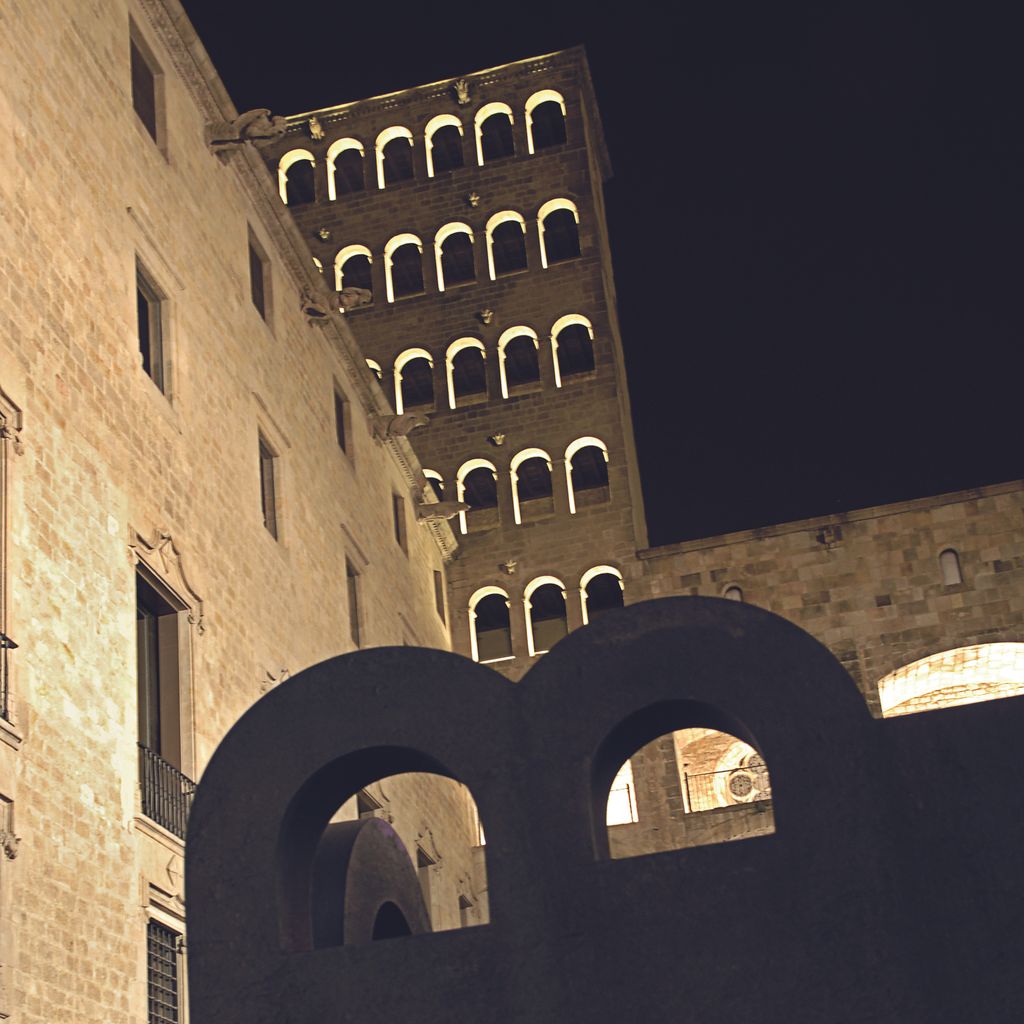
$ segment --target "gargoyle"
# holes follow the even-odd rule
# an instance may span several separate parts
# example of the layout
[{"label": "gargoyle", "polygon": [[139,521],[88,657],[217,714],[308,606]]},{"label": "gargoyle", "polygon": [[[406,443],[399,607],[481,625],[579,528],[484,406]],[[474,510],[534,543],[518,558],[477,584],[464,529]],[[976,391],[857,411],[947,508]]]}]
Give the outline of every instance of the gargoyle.
[{"label": "gargoyle", "polygon": [[424,415],[416,413],[404,413],[399,415],[389,416],[378,416],[374,418],[374,436],[381,441],[408,435],[414,429],[427,426],[430,419]]},{"label": "gargoyle", "polygon": [[373,297],[371,290],[355,287],[348,287],[342,289],[339,294],[340,306],[345,311],[372,304]]},{"label": "gargoyle", "polygon": [[207,142],[213,152],[224,162],[241,149],[248,141],[259,147],[263,147],[283,135],[287,128],[287,119],[282,116],[271,116],[269,108],[255,108],[241,114],[232,121],[217,122],[207,126]]},{"label": "gargoyle", "polygon": [[418,523],[430,523],[446,521],[461,513],[469,511],[471,506],[465,502],[453,501],[443,501],[434,503],[424,503],[416,505],[416,518]]}]

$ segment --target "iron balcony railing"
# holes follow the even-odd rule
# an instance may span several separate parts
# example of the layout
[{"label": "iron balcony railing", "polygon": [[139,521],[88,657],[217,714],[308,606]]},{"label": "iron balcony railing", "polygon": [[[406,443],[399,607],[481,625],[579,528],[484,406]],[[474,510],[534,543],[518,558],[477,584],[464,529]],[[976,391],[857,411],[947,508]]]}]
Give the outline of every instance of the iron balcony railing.
[{"label": "iron balcony railing", "polygon": [[142,810],[145,815],[180,838],[185,838],[189,812],[196,787],[194,782],[158,754],[139,743],[140,759],[140,776],[142,795]]},{"label": "iron balcony railing", "polygon": [[749,764],[717,771],[695,774],[684,773],[684,782],[687,812],[696,812],[751,803],[771,799],[771,784],[766,767],[758,760]]}]

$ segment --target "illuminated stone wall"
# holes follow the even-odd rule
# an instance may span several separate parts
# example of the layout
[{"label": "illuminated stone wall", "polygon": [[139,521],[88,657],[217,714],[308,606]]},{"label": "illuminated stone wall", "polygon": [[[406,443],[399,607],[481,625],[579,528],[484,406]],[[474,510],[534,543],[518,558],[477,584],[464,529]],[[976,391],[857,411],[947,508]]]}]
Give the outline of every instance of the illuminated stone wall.
[{"label": "illuminated stone wall", "polygon": [[[345,559],[360,570],[363,642],[448,647],[448,632],[435,607],[434,576],[453,547],[448,529],[416,526],[411,514],[419,466],[406,441],[383,445],[371,437],[371,416],[382,412],[347,330],[307,326],[299,307],[300,290],[312,268],[308,249],[278,210],[275,188],[252,150],[222,164],[203,143],[206,123],[235,114],[174,1],[91,5],[43,1],[5,11],[0,111],[0,289],[4,295],[0,351],[0,390],[21,415],[8,444],[7,632],[20,645],[10,653],[12,721],[0,724],[0,832],[14,836],[0,873],[0,1015],[25,1024],[135,1024],[146,1019],[146,920],[157,909],[174,922],[182,911],[181,842],[141,816],[137,741],[135,557],[147,558],[157,576],[188,598],[195,623],[182,626],[192,665],[190,774],[199,775],[227,727],[284,674],[351,649]],[[465,799],[428,800],[422,779],[376,790],[410,849],[419,840],[439,858],[433,881],[440,924],[459,922],[458,895],[474,891],[471,818]],[[162,393],[141,366],[134,291],[137,257],[166,296],[167,392]],[[165,145],[156,145],[132,109],[129,63],[129,17],[161,70]],[[260,508],[258,431],[278,453],[280,539],[264,528]],[[271,313],[266,324],[250,301],[247,238],[250,229],[270,263]],[[336,382],[349,398],[349,457],[338,450],[332,393]],[[393,538],[391,494],[407,500],[407,553]]]}]

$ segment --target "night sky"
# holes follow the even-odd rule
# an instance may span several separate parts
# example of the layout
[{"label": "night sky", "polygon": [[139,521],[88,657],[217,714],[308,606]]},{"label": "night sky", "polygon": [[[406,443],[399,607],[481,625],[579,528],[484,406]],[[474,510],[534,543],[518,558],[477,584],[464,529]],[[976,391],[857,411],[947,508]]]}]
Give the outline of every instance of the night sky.
[{"label": "night sky", "polygon": [[287,115],[433,81],[574,45],[586,44],[614,171],[605,193],[651,544],[660,544],[1013,479],[1021,476],[1021,284],[1024,241],[1024,90],[1015,7],[885,3],[711,3],[670,5],[518,2],[502,7],[464,3],[280,3],[273,6],[188,0],[186,8],[239,110],[262,106]]}]

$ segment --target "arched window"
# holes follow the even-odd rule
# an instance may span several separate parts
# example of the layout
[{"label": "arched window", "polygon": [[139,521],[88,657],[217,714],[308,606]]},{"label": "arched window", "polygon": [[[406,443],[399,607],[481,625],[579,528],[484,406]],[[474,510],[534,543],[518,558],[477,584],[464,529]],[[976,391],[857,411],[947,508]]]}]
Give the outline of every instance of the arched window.
[{"label": "arched window", "polygon": [[944,586],[951,586],[963,583],[963,578],[958,554],[955,549],[949,548],[941,552],[939,559],[940,569]]},{"label": "arched window", "polygon": [[287,205],[300,205],[315,202],[314,166],[315,159],[312,153],[304,149],[295,149],[284,154],[280,159],[278,167],[278,177],[279,191],[282,201]]},{"label": "arched window", "polygon": [[450,114],[440,114],[430,120],[425,129],[426,166],[429,178],[464,166],[463,139],[463,127],[458,118]]},{"label": "arched window", "polygon": [[338,195],[354,193],[364,189],[364,169],[365,151],[363,145],[355,138],[342,138],[331,144],[326,154],[329,198],[333,202]]},{"label": "arched window", "polygon": [[359,244],[352,244],[340,250],[335,258],[335,285],[337,290],[354,287],[372,291],[372,257],[369,247]]},{"label": "arched window", "polygon": [[540,382],[540,377],[538,353],[539,341],[536,332],[527,327],[518,326],[508,329],[500,336],[498,344],[499,370],[503,397],[508,398],[511,391]]},{"label": "arched window", "polygon": [[485,351],[483,343],[474,338],[463,338],[454,342],[449,346],[446,356],[446,367],[450,408],[455,409],[461,405],[472,404],[487,393],[486,382]]},{"label": "arched window", "polygon": [[481,166],[490,161],[514,155],[513,120],[512,110],[506,103],[492,102],[481,107],[474,118],[478,161]]},{"label": "arched window", "polygon": [[545,653],[567,633],[566,600],[564,583],[552,576],[542,576],[534,579],[525,587],[524,600],[526,616],[528,651],[531,656]]},{"label": "arched window", "polygon": [[582,618],[584,624],[591,622],[607,611],[623,607],[624,601],[624,586],[621,572],[608,564],[592,568],[583,574],[580,583]]},{"label": "arched window", "polygon": [[424,477],[432,486],[439,501],[444,500],[444,483],[442,475],[434,470],[424,468],[423,473]]},{"label": "arched window", "polygon": [[878,682],[878,695],[883,716],[888,717],[1020,695],[1024,694],[1024,642],[999,642],[965,647],[934,654],[893,671]]},{"label": "arched window", "polygon": [[394,365],[395,399],[396,412],[400,414],[413,410],[429,409],[434,407],[433,371],[433,360],[429,352],[420,348],[411,348],[401,353],[397,358]]},{"label": "arched window", "polygon": [[511,460],[510,471],[515,523],[520,524],[526,519],[532,519],[553,511],[552,477],[552,466],[549,454],[538,448],[528,448],[517,453]]},{"label": "arched window", "polygon": [[724,588],[722,595],[724,599],[742,602],[744,599],[742,589],[736,585],[732,584]]},{"label": "arched window", "polygon": [[594,335],[592,325],[588,319],[578,314],[570,314],[560,318],[552,327],[551,340],[556,386],[561,388],[563,381],[567,378],[593,371],[595,366],[593,344]]},{"label": "arched window", "polygon": [[468,461],[459,468],[456,475],[456,500],[470,504],[470,510],[459,514],[461,532],[466,535],[471,525],[474,530],[489,528],[498,524],[497,471],[494,464],[484,459],[476,458]]},{"label": "arched window", "polygon": [[470,641],[473,660],[482,663],[490,663],[513,658],[510,624],[510,604],[508,594],[500,588],[489,586],[477,590],[469,600]]},{"label": "arched window", "polygon": [[608,500],[608,474],[607,470],[608,454],[606,445],[597,437],[583,437],[572,442],[566,449],[565,459],[569,509],[571,514],[575,514],[578,506],[593,504]]},{"label": "arched window", "polygon": [[576,205],[567,199],[553,199],[543,204],[538,213],[538,219],[542,266],[546,269],[549,265],[575,258],[581,255],[578,229],[579,215]]},{"label": "arched window", "polygon": [[561,144],[566,141],[566,129],[565,122],[566,112],[564,99],[560,94],[552,90],[543,90],[534,94],[527,100],[525,109],[526,113],[528,148],[531,155],[538,150]]},{"label": "arched window", "polygon": [[492,281],[499,276],[527,269],[528,265],[525,238],[525,220],[521,215],[513,211],[503,211],[492,216],[486,224],[489,272]]},{"label": "arched window", "polygon": [[378,381],[383,381],[383,371],[381,365],[375,360],[368,358],[365,359],[366,364]]},{"label": "arched window", "polygon": [[475,281],[473,238],[472,229],[466,223],[454,222],[443,226],[437,232],[434,243],[438,285],[440,292],[450,286]]},{"label": "arched window", "polygon": [[378,135],[375,147],[377,168],[378,188],[383,189],[388,185],[414,178],[413,157],[413,135],[407,128],[400,126],[391,126]]},{"label": "arched window", "polygon": [[389,240],[384,249],[386,286],[388,302],[392,302],[399,298],[422,293],[424,289],[422,263],[422,243],[417,236],[410,234],[400,234]]}]

